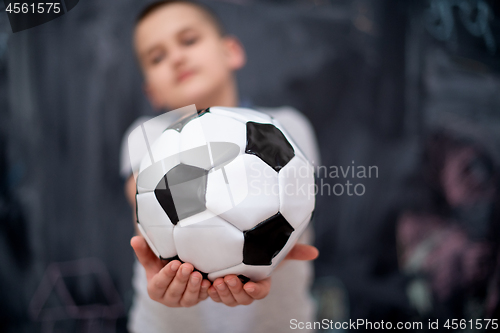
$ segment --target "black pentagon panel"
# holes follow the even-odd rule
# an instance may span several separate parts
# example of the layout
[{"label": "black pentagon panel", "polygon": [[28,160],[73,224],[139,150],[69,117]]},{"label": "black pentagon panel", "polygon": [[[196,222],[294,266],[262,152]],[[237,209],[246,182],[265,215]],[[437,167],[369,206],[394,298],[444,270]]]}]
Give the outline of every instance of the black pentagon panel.
[{"label": "black pentagon panel", "polygon": [[199,110],[196,113],[182,118],[176,122],[170,125],[167,129],[172,129],[178,131],[176,132],[181,132],[185,125],[191,121],[192,120],[205,114],[210,111],[208,107],[207,109]]},{"label": "black pentagon panel", "polygon": [[181,164],[170,170],[166,175],[168,185],[172,194],[179,220],[183,219],[206,210],[206,205],[205,197],[208,171],[197,167]]},{"label": "black pentagon panel", "polygon": [[247,143],[245,152],[249,154],[253,154],[257,156],[277,171],[283,168],[294,156],[294,149],[280,130],[271,124],[264,124],[252,122],[247,122]]},{"label": "black pentagon panel", "polygon": [[159,182],[154,192],[157,199],[163,209],[169,217],[174,226],[181,220],[201,212],[206,209],[205,193],[206,189],[208,171],[190,165],[179,164],[168,172]]},{"label": "black pentagon panel", "polygon": [[168,216],[171,222],[175,225],[177,224],[179,220],[175,207],[172,195],[169,187],[166,180],[166,174],[160,181],[154,190],[155,196],[162,208]]},{"label": "black pentagon panel", "polygon": [[279,212],[276,215],[260,223],[253,228],[244,232],[243,264],[251,265],[272,265],[272,260],[284,247],[294,229]]}]

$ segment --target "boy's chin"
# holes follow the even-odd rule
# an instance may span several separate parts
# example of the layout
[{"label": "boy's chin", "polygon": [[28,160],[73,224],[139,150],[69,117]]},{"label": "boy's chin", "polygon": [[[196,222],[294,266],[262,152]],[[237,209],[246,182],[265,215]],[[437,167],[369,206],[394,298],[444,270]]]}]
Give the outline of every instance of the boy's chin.
[{"label": "boy's chin", "polygon": [[183,85],[170,94],[170,97],[176,97],[173,99],[169,99],[164,101],[163,105],[170,109],[175,109],[183,107],[189,105],[195,104],[197,108],[206,108],[213,105],[205,105],[214,100],[214,95],[218,95],[217,93],[217,89],[211,86],[214,82],[203,82],[200,80],[194,80],[190,82],[187,82]]},{"label": "boy's chin", "polygon": [[180,99],[176,105],[179,105],[178,108],[193,104],[195,104],[198,109],[208,108],[209,107],[214,105],[208,105],[210,100],[213,100],[212,95],[211,93],[207,93],[204,91],[199,91],[199,93],[193,93],[193,92],[181,100]]},{"label": "boy's chin", "polygon": [[192,97],[194,98],[179,99],[181,100],[171,101],[169,102],[164,104],[164,108],[162,109],[173,110],[177,109],[190,105],[195,104],[198,109],[203,107],[201,106],[205,104],[200,99],[196,98]]}]

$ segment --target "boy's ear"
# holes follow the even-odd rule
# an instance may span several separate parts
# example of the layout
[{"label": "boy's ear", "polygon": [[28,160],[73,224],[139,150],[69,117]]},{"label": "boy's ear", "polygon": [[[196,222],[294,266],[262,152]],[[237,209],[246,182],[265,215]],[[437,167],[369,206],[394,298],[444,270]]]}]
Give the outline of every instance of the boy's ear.
[{"label": "boy's ear", "polygon": [[241,68],[245,65],[246,61],[246,56],[245,51],[241,43],[236,37],[232,36],[224,36],[224,41],[229,61],[229,65],[232,70],[237,70]]}]

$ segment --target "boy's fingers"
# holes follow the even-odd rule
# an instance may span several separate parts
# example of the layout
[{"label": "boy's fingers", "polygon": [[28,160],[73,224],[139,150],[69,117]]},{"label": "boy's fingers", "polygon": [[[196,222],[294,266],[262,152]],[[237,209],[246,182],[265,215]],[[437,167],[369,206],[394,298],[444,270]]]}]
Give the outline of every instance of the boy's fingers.
[{"label": "boy's fingers", "polygon": [[222,301],[216,289],[215,289],[214,285],[213,285],[208,288],[208,294],[211,298],[212,300],[216,302],[221,303]]},{"label": "boy's fingers", "polygon": [[136,255],[139,261],[145,269],[148,281],[156,274],[161,270],[164,264],[152,251],[149,247],[145,239],[141,236],[134,236],[131,240],[130,244],[133,248]]},{"label": "boy's fingers", "polygon": [[162,268],[156,275],[152,277],[148,284],[148,293],[150,297],[154,300],[158,300],[163,298],[165,294],[167,289],[176,275],[176,273],[180,265],[180,261],[174,260]]},{"label": "boy's fingers", "polygon": [[169,286],[166,292],[164,297],[170,302],[179,303],[180,300],[186,289],[190,274],[192,273],[194,268],[191,264],[187,263],[183,263],[177,271],[176,275]]},{"label": "boy's fingers", "polygon": [[229,275],[223,278],[226,285],[229,289],[232,295],[238,304],[244,305],[248,305],[252,303],[253,302],[253,298],[248,295],[244,290],[243,287],[243,283],[238,279],[236,275]]},{"label": "boy's fingers", "polygon": [[271,282],[271,278],[269,277],[265,279],[258,282],[247,282],[243,287],[246,293],[256,300],[264,298],[267,296],[270,290]]},{"label": "boy's fingers", "polygon": [[189,278],[186,289],[180,301],[180,305],[183,307],[190,307],[196,305],[198,301],[202,279],[201,273],[197,272],[192,272]]},{"label": "boy's fingers", "polygon": [[229,289],[226,284],[222,278],[219,278],[215,280],[213,284],[222,302],[226,305],[232,307],[236,306],[238,304]]},{"label": "boy's fingers", "polygon": [[200,301],[204,300],[208,298],[208,290],[211,285],[211,283],[207,280],[203,280],[201,286],[198,298]]},{"label": "boy's fingers", "polygon": [[285,258],[285,260],[313,260],[317,258],[319,254],[319,252],[317,248],[311,245],[303,244],[296,244],[290,251]]}]

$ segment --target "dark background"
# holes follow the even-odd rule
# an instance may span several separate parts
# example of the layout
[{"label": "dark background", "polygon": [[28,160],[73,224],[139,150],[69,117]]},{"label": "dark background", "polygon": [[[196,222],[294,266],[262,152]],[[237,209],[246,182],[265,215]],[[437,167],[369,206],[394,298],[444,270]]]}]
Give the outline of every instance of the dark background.
[{"label": "dark background", "polygon": [[[362,196],[319,196],[315,221],[316,243],[322,254],[316,262],[316,292],[320,306],[319,317],[335,319],[406,320],[421,318],[407,298],[408,276],[398,268],[395,227],[402,211],[427,209],[434,199],[420,177],[424,167],[426,143],[430,134],[461,123],[464,134],[469,128],[481,134],[494,169],[498,171],[500,147],[500,9],[497,1],[304,0],[300,1],[209,1],[226,25],[245,45],[249,64],[237,74],[241,96],[263,106],[292,105],[307,115],[316,129],[323,165],[347,166],[352,164],[379,167],[379,177],[363,180],[367,192]],[[126,314],[132,300],[131,280],[133,253],[128,242],[133,233],[130,210],[123,195],[123,180],[118,176],[120,142],[126,129],[138,115],[152,113],[141,91],[141,78],[132,51],[131,36],[134,17],[146,1],[109,1],[85,0],[65,15],[41,26],[12,34],[4,10],[0,14],[0,332],[76,331],[125,332]],[[461,18],[462,3],[484,4],[490,9],[486,23],[491,34],[476,31]],[[70,304],[91,306],[90,318],[82,319],[67,309]],[[475,12],[470,15],[472,21],[480,15]],[[324,179],[334,185],[339,179]]]}]

